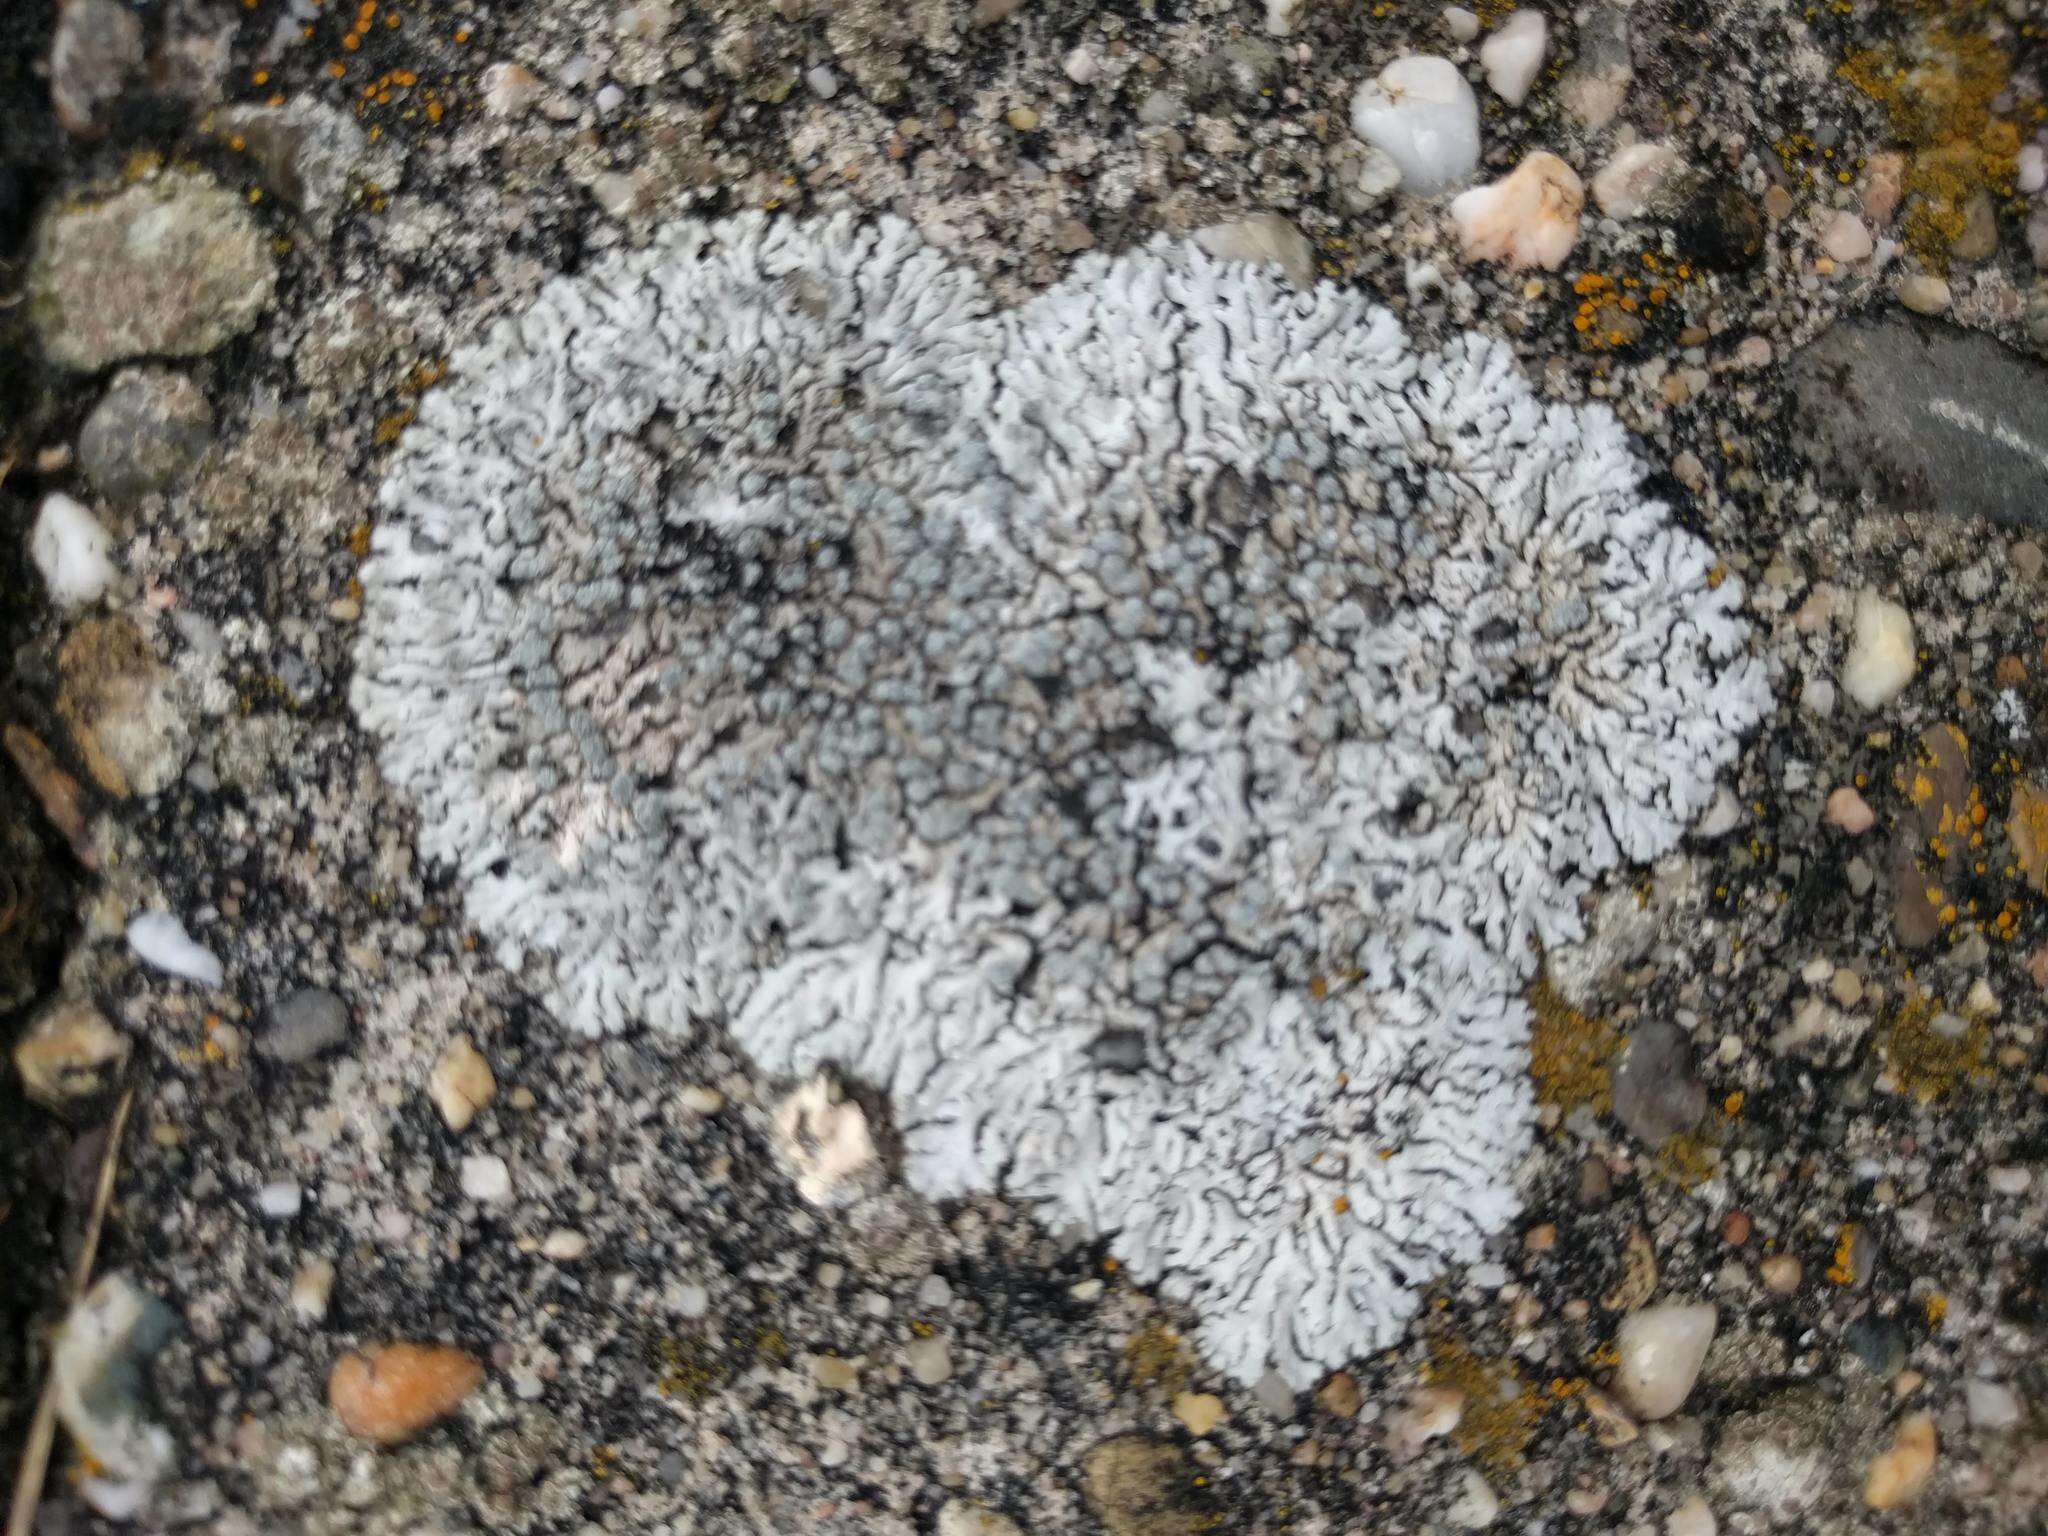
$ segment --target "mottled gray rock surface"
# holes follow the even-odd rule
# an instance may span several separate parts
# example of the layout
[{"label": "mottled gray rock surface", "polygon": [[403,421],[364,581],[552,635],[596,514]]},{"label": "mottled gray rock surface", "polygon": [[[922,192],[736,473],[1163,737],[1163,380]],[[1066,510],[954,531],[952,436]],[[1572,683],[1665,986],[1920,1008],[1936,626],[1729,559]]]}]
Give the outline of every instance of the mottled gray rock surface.
[{"label": "mottled gray rock surface", "polygon": [[1793,380],[1819,447],[1835,471],[1896,511],[1910,515],[1930,513],[1979,519],[2013,528],[2048,529],[2048,368],[1983,335],[1901,316],[1837,325],[1793,363]]},{"label": "mottled gray rock surface", "polygon": [[30,317],[47,357],[62,367],[86,373],[135,357],[204,355],[249,328],[270,301],[276,281],[275,256],[243,199],[203,177],[168,173],[124,190],[103,201],[62,204],[44,216],[34,233],[27,291]]}]

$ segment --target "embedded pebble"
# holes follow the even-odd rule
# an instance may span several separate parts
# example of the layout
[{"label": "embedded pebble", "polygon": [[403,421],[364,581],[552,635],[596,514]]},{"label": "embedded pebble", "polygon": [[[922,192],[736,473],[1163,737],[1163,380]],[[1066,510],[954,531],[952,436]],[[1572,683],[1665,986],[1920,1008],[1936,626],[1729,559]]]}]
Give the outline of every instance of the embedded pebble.
[{"label": "embedded pebble", "polygon": [[1915,273],[1901,280],[1896,291],[1900,303],[1910,310],[1926,316],[1938,315],[1947,309],[1951,301],[1950,285],[1939,277],[1924,273]]},{"label": "embedded pebble", "polygon": [[1464,1468],[1458,1475],[1457,1494],[1446,1510],[1446,1516],[1454,1526],[1464,1530],[1478,1530],[1487,1527],[1498,1517],[1501,1507],[1500,1499],[1488,1482],[1473,1468]]},{"label": "embedded pebble", "polygon": [[1831,792],[1825,806],[1825,818],[1827,822],[1852,836],[1859,836],[1868,831],[1875,823],[1875,813],[1858,790],[1851,786],[1841,786]]},{"label": "embedded pebble", "polygon": [[1685,164],[1677,149],[1666,143],[1651,140],[1620,148],[1592,179],[1591,192],[1602,214],[1620,220],[1638,219],[1653,209],[1685,171]]},{"label": "embedded pebble", "polygon": [[1965,1385],[1966,1410],[1970,1424],[1977,1428],[1997,1430],[2009,1429],[2019,1424],[2023,1416],[2022,1405],[2016,1393],[2005,1384],[1972,1377]]},{"label": "embedded pebble", "polygon": [[1822,249],[1834,260],[1845,264],[1865,260],[1874,253],[1875,242],[1867,226],[1853,213],[1841,209],[1827,220],[1821,236]]},{"label": "embedded pebble", "polygon": [[1544,150],[1529,154],[1514,171],[1500,181],[1463,192],[1452,202],[1450,210],[1466,261],[1500,262],[1512,270],[1535,267],[1554,271],[1565,263],[1578,239],[1585,191],[1578,176],[1561,158]]},{"label": "embedded pebble", "polygon": [[1313,287],[1316,277],[1313,249],[1298,227],[1276,214],[1259,214],[1197,230],[1191,238],[1208,254],[1220,260],[1278,266],[1297,287]]},{"label": "embedded pebble", "polygon": [[1466,1394],[1459,1389],[1445,1386],[1419,1388],[1410,1394],[1404,1406],[1387,1420],[1386,1439],[1389,1454],[1397,1463],[1415,1459],[1427,1444],[1452,1432],[1461,1421],[1466,1404]]},{"label": "embedded pebble", "polygon": [[481,98],[487,112],[494,117],[515,117],[523,115],[538,101],[541,91],[541,82],[531,71],[517,64],[499,61],[487,67],[480,78]]},{"label": "embedded pebble", "polygon": [[275,1220],[289,1219],[299,1214],[303,1203],[303,1189],[297,1182],[285,1180],[266,1184],[257,1190],[256,1199],[257,1207],[265,1217]]},{"label": "embedded pebble", "polygon": [[1207,1435],[1226,1418],[1225,1404],[1214,1394],[1183,1392],[1176,1396],[1172,1405],[1173,1413],[1197,1439]]},{"label": "embedded pebble", "polygon": [[944,1338],[935,1335],[930,1337],[915,1339],[905,1347],[905,1357],[914,1378],[923,1385],[936,1386],[948,1381],[953,1373],[953,1362],[950,1347]]},{"label": "embedded pebble", "polygon": [[454,1411],[483,1381],[484,1369],[474,1357],[454,1346],[395,1342],[343,1356],[331,1369],[327,1400],[349,1434],[387,1446],[402,1443]]},{"label": "embedded pebble", "polygon": [[860,1362],[841,1358],[835,1355],[813,1355],[810,1360],[811,1374],[818,1385],[828,1390],[851,1391],[858,1387]]},{"label": "embedded pebble", "polygon": [[327,1312],[336,1275],[335,1265],[324,1259],[315,1259],[301,1266],[294,1274],[289,1291],[289,1306],[301,1322],[314,1323],[323,1319]]},{"label": "embedded pebble", "polygon": [[1025,1536],[1023,1528],[1006,1516],[980,1505],[954,1499],[942,1507],[937,1518],[934,1536]]},{"label": "embedded pebble", "polygon": [[1614,1341],[1618,1357],[1614,1387],[1623,1404],[1639,1418],[1653,1421],[1674,1415],[1691,1394],[1716,1331],[1719,1313],[1713,1304],[1664,1303],[1636,1311],[1624,1319]]},{"label": "embedded pebble", "polygon": [[1987,1182],[1995,1193],[2015,1197],[2025,1194],[2032,1182],[2031,1170],[2023,1166],[2003,1165],[1991,1169],[1987,1175]]},{"label": "embedded pebble", "polygon": [[1678,1506],[1667,1519],[1665,1525],[1666,1536],[1717,1536],[1718,1526],[1711,1508],[1703,1496],[1694,1494]]},{"label": "embedded pebble", "polygon": [[1899,1509],[1914,1502],[1930,1482],[1937,1458],[1938,1444],[1933,1416],[1920,1411],[1900,1423],[1889,1448],[1876,1457],[1869,1466],[1864,1487],[1864,1501],[1871,1509],[1881,1510]]},{"label": "embedded pebble", "polygon": [[467,1036],[460,1036],[451,1042],[437,1062],[430,1076],[429,1093],[447,1127],[456,1134],[465,1131],[479,1112],[491,1103],[496,1093],[496,1081],[488,1062]]},{"label": "embedded pebble", "polygon": [[1863,710],[1874,711],[1894,699],[1912,680],[1917,670],[1915,624],[1906,609],[1867,588],[1856,596],[1853,637],[1839,677],[1844,690]]},{"label": "embedded pebble", "polygon": [[1797,1257],[1787,1254],[1778,1254],[1763,1259],[1758,1266],[1759,1273],[1768,1289],[1779,1295],[1791,1295],[1799,1289],[1803,1274],[1803,1266]]},{"label": "embedded pebble", "polygon": [[1363,1397],[1356,1379],[1348,1372],[1340,1371],[1333,1374],[1319,1389],[1315,1400],[1323,1410],[1337,1417],[1348,1419],[1356,1417],[1363,1406]]},{"label": "embedded pebble", "polygon": [[252,217],[245,197],[195,174],[171,173],[127,187],[102,201],[54,200],[52,210],[38,226],[27,279],[29,316],[52,363],[87,374],[128,359],[203,356],[251,328],[272,299],[278,268],[270,239]]},{"label": "embedded pebble", "polygon": [[128,943],[138,958],[153,969],[206,987],[217,988],[222,985],[225,973],[219,960],[207,949],[192,939],[176,916],[167,912],[144,912],[131,919],[126,930]]},{"label": "embedded pebble", "polygon": [[463,1157],[460,1167],[460,1187],[465,1195],[480,1202],[495,1202],[508,1198],[511,1192],[511,1178],[508,1165],[502,1157],[494,1154],[476,1154]]},{"label": "embedded pebble", "polygon": [[1634,1030],[1611,1077],[1614,1116],[1644,1145],[1653,1149],[1696,1129],[1708,1110],[1708,1093],[1695,1074],[1692,1046],[1684,1031],[1665,1020],[1653,1020]]},{"label": "embedded pebble", "polygon": [[86,506],[61,492],[45,497],[30,537],[30,554],[53,602],[62,609],[78,608],[98,601],[119,573],[111,558],[112,540],[103,526]]},{"label": "embedded pebble", "polygon": [[47,1106],[60,1107],[71,1101],[86,1098],[109,1086],[128,1059],[130,1042],[89,1001],[74,999],[55,1002],[36,1016],[14,1045],[12,1058],[28,1092]]},{"label": "embedded pebble", "polygon": [[588,1253],[590,1246],[589,1239],[581,1233],[566,1228],[556,1228],[548,1233],[542,1242],[540,1250],[544,1257],[554,1262],[571,1262],[582,1258]]},{"label": "embedded pebble", "polygon": [[793,1173],[799,1194],[811,1205],[829,1207],[847,1204],[871,1188],[879,1179],[879,1161],[865,1113],[857,1102],[845,1097],[837,1082],[821,1072],[792,1092],[777,1107],[773,1119],[777,1150]]},{"label": "embedded pebble", "polygon": [[1544,63],[1549,29],[1544,13],[1534,8],[1521,8],[1514,11],[1479,49],[1479,56],[1491,89],[1511,106],[1521,107]]},{"label": "embedded pebble", "polygon": [[1467,182],[1477,168],[1480,149],[1478,102],[1462,72],[1448,60],[1428,55],[1405,55],[1389,63],[1375,80],[1362,84],[1353,97],[1351,121],[1357,137],[1385,152],[1401,170],[1403,190],[1426,197]]},{"label": "embedded pebble", "polygon": [[300,1065],[347,1041],[350,1016],[345,1002],[333,992],[321,987],[301,987],[286,995],[269,1009],[264,1027],[255,1038],[256,1053],[284,1065]]}]

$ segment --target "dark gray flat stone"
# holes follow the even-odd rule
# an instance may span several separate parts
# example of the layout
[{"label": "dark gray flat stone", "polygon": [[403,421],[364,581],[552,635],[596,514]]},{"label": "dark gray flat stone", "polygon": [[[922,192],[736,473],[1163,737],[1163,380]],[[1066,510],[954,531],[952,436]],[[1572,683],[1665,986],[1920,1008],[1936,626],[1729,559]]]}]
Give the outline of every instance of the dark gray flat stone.
[{"label": "dark gray flat stone", "polygon": [[1893,511],[1971,518],[2015,529],[2048,529],[2048,368],[1986,336],[1904,315],[1838,325],[1798,356],[1791,365],[1792,379],[1822,458],[1845,481],[1862,487]]}]

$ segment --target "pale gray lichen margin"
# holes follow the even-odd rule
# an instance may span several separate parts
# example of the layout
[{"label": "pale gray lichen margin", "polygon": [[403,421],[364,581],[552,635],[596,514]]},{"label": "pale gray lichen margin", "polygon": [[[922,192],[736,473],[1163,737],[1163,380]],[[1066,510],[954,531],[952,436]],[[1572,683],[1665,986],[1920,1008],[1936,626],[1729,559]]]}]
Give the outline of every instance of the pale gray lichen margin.
[{"label": "pale gray lichen margin", "polygon": [[419,800],[423,853],[457,869],[473,921],[579,1031],[721,1022],[773,1073],[834,1062],[890,1092],[915,1184],[937,1196],[998,1187],[1107,1234],[1134,1276],[1198,1307],[1205,1353],[1241,1380],[1274,1368],[1296,1386],[1398,1334],[1432,1275],[1473,1258],[1517,1209],[1513,1172],[1529,1145],[1525,988],[1533,947],[1576,936],[1578,899],[1601,874],[1671,847],[1768,703],[1733,581],[1710,582],[1713,555],[1652,500],[1615,417],[1538,401],[1503,346],[1474,336],[1416,351],[1390,314],[1333,285],[1307,292],[1173,243],[1084,261],[1054,290],[1008,311],[899,223],[753,218],[672,227],[653,246],[549,283],[528,314],[496,325],[424,404],[391,469],[370,560],[354,702],[391,778]]}]

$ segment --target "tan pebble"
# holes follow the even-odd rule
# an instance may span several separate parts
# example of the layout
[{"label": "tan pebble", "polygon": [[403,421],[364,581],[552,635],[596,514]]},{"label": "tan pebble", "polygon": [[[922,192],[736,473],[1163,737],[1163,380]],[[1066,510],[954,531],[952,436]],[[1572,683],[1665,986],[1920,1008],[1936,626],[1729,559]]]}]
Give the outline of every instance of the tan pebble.
[{"label": "tan pebble", "polygon": [[1027,105],[1011,109],[1006,115],[1006,120],[1013,129],[1019,132],[1030,132],[1038,126],[1039,114]]},{"label": "tan pebble", "polygon": [[450,1044],[434,1068],[429,1081],[429,1093],[448,1127],[458,1133],[466,1129],[478,1113],[495,1098],[497,1084],[489,1064],[467,1036],[460,1036]]},{"label": "tan pebble", "polygon": [[1226,1409],[1221,1399],[1213,1394],[1184,1392],[1177,1395],[1173,1403],[1173,1414],[1186,1426],[1190,1433],[1199,1438],[1207,1435],[1226,1418]]},{"label": "tan pebble", "polygon": [[350,1434],[387,1446],[404,1442],[453,1410],[482,1382],[483,1366],[464,1350],[445,1345],[393,1343],[346,1355],[335,1364],[328,1383],[328,1402]]},{"label": "tan pebble", "polygon": [[1925,1383],[1925,1378],[1919,1371],[1907,1370],[1902,1372],[1894,1379],[1892,1384],[1894,1395],[1898,1400],[1903,1400],[1918,1391]]},{"label": "tan pebble", "polygon": [[1388,1419],[1387,1442],[1390,1453],[1397,1461],[1413,1460],[1427,1443],[1453,1431],[1461,1421],[1466,1402],[1465,1394],[1458,1388],[1439,1386],[1419,1389],[1410,1395],[1406,1405]]},{"label": "tan pebble", "polygon": [[325,1259],[315,1259],[303,1265],[295,1274],[291,1283],[289,1299],[292,1310],[303,1321],[311,1323],[320,1321],[327,1312],[336,1273],[334,1265]]},{"label": "tan pebble", "polygon": [[1937,1436],[1932,1416],[1922,1411],[1901,1422],[1891,1446],[1871,1463],[1865,1483],[1865,1504],[1876,1510],[1893,1510],[1911,1503],[1923,1492],[1931,1478],[1937,1455]]},{"label": "tan pebble", "polygon": [[589,1251],[589,1239],[584,1234],[565,1228],[559,1228],[550,1232],[540,1245],[540,1251],[544,1257],[557,1262],[570,1262],[581,1258]]},{"label": "tan pebble", "polygon": [[30,1095],[47,1105],[59,1106],[69,1100],[86,1097],[108,1086],[126,1062],[130,1048],[128,1040],[88,1001],[61,1001],[44,1010],[24,1032],[13,1050],[15,1064]]},{"label": "tan pebble", "polygon": [[1641,1433],[1633,1419],[1613,1400],[1597,1390],[1588,1390],[1583,1397],[1584,1406],[1593,1422],[1595,1438],[1604,1448],[1615,1449],[1633,1442]]},{"label": "tan pebble", "polygon": [[1863,980],[1853,971],[1845,968],[1836,971],[1830,979],[1829,990],[1835,1002],[1844,1007],[1852,1007],[1862,1000],[1865,991]]},{"label": "tan pebble", "polygon": [[1667,1519],[1665,1529],[1668,1536],[1717,1536],[1718,1525],[1710,1507],[1702,1496],[1695,1494],[1679,1505]]},{"label": "tan pebble", "polygon": [[1599,1513],[1607,1504],[1610,1495],[1605,1489],[1594,1487],[1582,1487],[1576,1486],[1567,1492],[1564,1503],[1569,1513],[1582,1518]]},{"label": "tan pebble", "polygon": [[1861,196],[1864,214],[1880,229],[1889,224],[1903,195],[1906,157],[1900,152],[1884,152],[1870,157],[1866,165],[1864,185]]},{"label": "tan pebble", "polygon": [[1318,1391],[1315,1399],[1323,1409],[1335,1416],[1348,1419],[1356,1416],[1362,1407],[1362,1396],[1356,1379],[1347,1372],[1340,1371],[1333,1374]]},{"label": "tan pebble", "polygon": [[1826,804],[1825,817],[1827,822],[1852,836],[1860,836],[1874,825],[1875,815],[1863,796],[1853,786],[1842,786],[1831,793]]},{"label": "tan pebble", "polygon": [[1548,1252],[1556,1245],[1558,1230],[1554,1223],[1542,1223],[1530,1229],[1525,1236],[1525,1248],[1532,1253]]},{"label": "tan pebble", "polygon": [[1729,1212],[1722,1222],[1721,1235],[1724,1242],[1739,1247],[1745,1245],[1752,1233],[1752,1220],[1745,1211],[1736,1210]]},{"label": "tan pebble", "polygon": [[700,1085],[691,1085],[684,1088],[678,1097],[683,1107],[696,1114],[706,1116],[717,1114],[726,1104],[725,1094],[714,1088]]},{"label": "tan pebble", "polygon": [[845,1391],[855,1390],[858,1386],[860,1362],[832,1355],[813,1355],[810,1360],[812,1375],[817,1384],[830,1390]]},{"label": "tan pebble", "polygon": [[1768,1289],[1778,1295],[1790,1295],[1798,1290],[1802,1279],[1802,1264],[1795,1255],[1779,1254],[1764,1259],[1759,1265],[1759,1273]]},{"label": "tan pebble", "polygon": [[1901,304],[1913,311],[1925,315],[1936,315],[1947,309],[1951,300],[1950,285],[1944,280],[1931,274],[1915,273],[1903,279],[1897,287],[1897,296]]},{"label": "tan pebble", "polygon": [[1782,222],[1791,216],[1794,209],[1794,203],[1790,193],[1783,187],[1775,184],[1767,190],[1763,200],[1764,212],[1774,222]]}]

